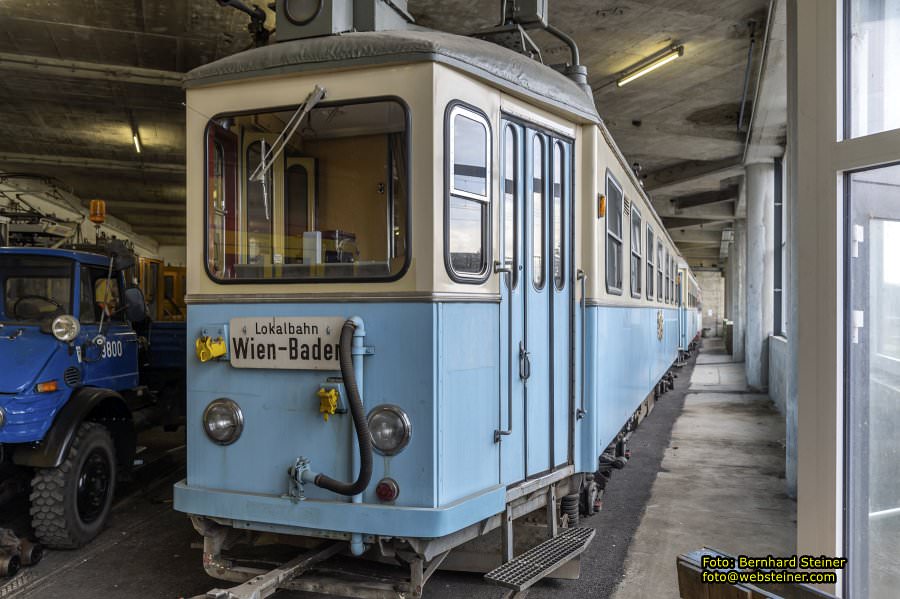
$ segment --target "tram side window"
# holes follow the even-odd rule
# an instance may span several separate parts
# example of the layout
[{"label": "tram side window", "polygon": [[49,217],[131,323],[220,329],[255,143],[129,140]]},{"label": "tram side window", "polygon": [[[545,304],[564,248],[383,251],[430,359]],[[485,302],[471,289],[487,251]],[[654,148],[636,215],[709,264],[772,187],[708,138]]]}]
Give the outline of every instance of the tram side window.
[{"label": "tram side window", "polygon": [[657,300],[661,302],[664,300],[664,263],[663,258],[664,256],[662,242],[658,240],[657,245]]},{"label": "tram side window", "polygon": [[487,275],[490,190],[489,180],[490,166],[489,126],[485,116],[459,105],[454,105],[449,111],[450,133],[447,147],[450,174],[447,215],[447,248],[449,272],[452,278],[460,282],[481,283]]},{"label": "tram side window", "polygon": [[622,253],[623,239],[623,192],[611,174],[607,173],[606,187],[607,203],[607,243],[606,250],[607,256],[606,263],[607,291],[611,293],[620,294],[622,290],[623,278],[623,258]]},{"label": "tram side window", "polygon": [[545,277],[545,229],[544,225],[545,201],[544,182],[546,178],[544,148],[543,138],[535,134],[532,143],[532,191],[531,195],[532,209],[532,272],[534,286],[539,289],[543,288]]},{"label": "tram side window", "polygon": [[654,243],[654,234],[652,229],[648,225],[647,230],[646,257],[647,262],[646,273],[646,298],[653,301],[654,295],[654,286],[655,272],[653,255]]},{"label": "tram side window", "polygon": [[667,248],[664,254],[664,300],[666,304],[670,303],[670,258]]},{"label": "tram side window", "polygon": [[301,117],[300,106],[215,117],[207,128],[207,265],[210,276],[219,281],[239,280],[264,282],[355,281],[398,278],[407,266],[409,253],[409,182],[407,113],[404,105],[392,100],[320,103]]},{"label": "tram side window", "polygon": [[511,287],[516,288],[518,281],[518,270],[519,260],[516,227],[518,184],[519,180],[518,169],[518,137],[514,128],[508,124],[505,131],[504,142],[503,208],[504,236],[504,250],[503,255],[504,265],[511,269]]},{"label": "tram side window", "polygon": [[641,297],[643,276],[642,269],[642,248],[643,244],[642,233],[642,221],[641,216],[636,207],[632,203],[631,216],[631,290],[633,297]]},{"label": "tram side window", "polygon": [[670,289],[670,303],[676,304],[676,276],[675,261],[674,257],[670,256],[670,277],[669,281]]},{"label": "tram side window", "polygon": [[556,288],[561,290],[564,286],[564,226],[563,199],[566,185],[564,163],[564,155],[561,142],[555,142],[553,146],[553,165],[554,176],[552,184],[553,238],[552,246],[553,278]]}]

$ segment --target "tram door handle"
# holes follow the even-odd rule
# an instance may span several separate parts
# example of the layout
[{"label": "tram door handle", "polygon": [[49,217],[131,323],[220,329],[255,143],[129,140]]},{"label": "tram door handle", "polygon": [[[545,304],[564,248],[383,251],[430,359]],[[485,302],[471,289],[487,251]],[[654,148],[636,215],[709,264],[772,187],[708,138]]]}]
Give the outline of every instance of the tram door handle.
[{"label": "tram door handle", "polygon": [[530,376],[531,372],[530,353],[526,350],[524,341],[520,341],[519,346],[519,372],[521,380],[527,380]]}]

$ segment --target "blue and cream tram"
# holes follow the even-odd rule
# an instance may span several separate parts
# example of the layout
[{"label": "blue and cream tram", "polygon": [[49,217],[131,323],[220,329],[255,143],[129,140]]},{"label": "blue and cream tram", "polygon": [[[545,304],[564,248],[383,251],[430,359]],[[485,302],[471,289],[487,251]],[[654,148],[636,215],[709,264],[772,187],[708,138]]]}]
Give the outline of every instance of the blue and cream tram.
[{"label": "blue and cream tram", "polygon": [[[339,551],[410,565],[410,578],[393,589],[416,597],[436,565],[465,568],[468,542],[483,536],[496,539],[496,551],[478,564],[488,570],[518,555],[513,523],[546,506],[548,534],[578,552],[593,534],[573,525],[572,498],[590,491],[599,457],[656,391],[683,344],[677,296],[679,254],[582,87],[547,66],[489,42],[419,28],[295,39],[240,53],[196,69],[187,77],[188,335],[196,356],[188,360],[188,477],[176,485],[175,508],[189,514],[204,539],[204,565],[211,576],[240,583],[263,573],[242,563],[239,542],[276,541],[315,549],[313,561]],[[347,588],[300,576],[291,587],[350,594]]]}]

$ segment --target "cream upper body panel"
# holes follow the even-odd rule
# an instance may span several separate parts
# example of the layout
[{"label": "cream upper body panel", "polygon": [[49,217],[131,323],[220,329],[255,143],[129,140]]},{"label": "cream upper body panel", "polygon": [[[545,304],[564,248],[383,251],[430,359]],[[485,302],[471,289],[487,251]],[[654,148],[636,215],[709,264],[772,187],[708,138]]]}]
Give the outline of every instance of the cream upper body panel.
[{"label": "cream upper body panel", "polygon": [[[430,260],[422,260],[415,248],[422,241],[416,231],[427,231],[435,218],[434,203],[421,200],[430,196],[434,171],[421,165],[428,153],[417,152],[418,148],[432,147],[433,64],[422,63],[410,65],[370,68],[358,71],[321,72],[275,77],[247,79],[208,87],[189,88],[187,92],[187,121],[188,149],[187,157],[188,237],[187,245],[188,295],[192,301],[202,301],[202,296],[240,296],[293,297],[310,294],[377,296],[386,292],[404,294],[412,298],[433,288],[431,281],[434,275]],[[408,108],[411,163],[409,167],[413,248],[409,268],[399,280],[391,282],[352,283],[285,282],[275,279],[271,282],[255,283],[238,281],[223,283],[214,281],[205,270],[205,184],[206,162],[205,131],[210,119],[222,114],[300,105],[317,84],[327,91],[327,102],[383,97],[399,98]]]},{"label": "cream upper body panel", "polygon": [[[656,275],[652,297],[647,296],[647,230],[651,229],[654,236],[654,253],[652,260],[655,273],[659,268],[657,250],[658,244],[662,244],[664,254],[670,257],[672,265],[684,263],[679,252],[669,236],[665,227],[633,173],[601,122],[593,136],[596,152],[592,162],[597,168],[590,168],[588,162],[584,162],[585,176],[581,179],[592,178],[582,184],[592,186],[591,195],[584,198],[584,203],[579,211],[585,220],[583,230],[585,234],[584,251],[588,274],[586,295],[588,303],[597,305],[675,307],[674,289],[670,292],[668,302],[664,291],[660,300]],[[623,224],[622,231],[622,263],[623,273],[620,293],[609,289],[607,285],[607,229],[611,216],[608,203],[605,216],[599,216],[599,195],[607,196],[607,176],[612,177],[624,194]],[[641,273],[640,295],[636,296],[632,294],[630,265],[632,248],[632,227],[631,215],[636,210],[642,220],[640,241]],[[673,280],[677,273],[677,268],[671,268],[669,280]]]},{"label": "cream upper body panel", "polygon": [[[192,83],[187,90],[187,209],[188,227],[187,256],[189,301],[298,301],[329,297],[329,301],[363,299],[418,300],[423,299],[498,300],[500,277],[492,272],[493,261],[500,256],[501,194],[501,120],[506,115],[573,141],[574,270],[584,270],[587,301],[612,305],[670,305],[642,293],[639,299],[630,294],[629,268],[625,267],[622,295],[609,294],[606,287],[606,218],[598,217],[598,194],[606,194],[606,175],[609,171],[621,187],[627,200],[642,214],[644,232],[648,224],[673,258],[679,255],[618,149],[614,147],[604,125],[551,100],[542,103],[531,94],[518,91],[448,62],[417,61],[405,64],[344,66],[336,70],[269,70],[219,82],[214,78]],[[327,90],[326,103],[376,98],[398,98],[408,110],[410,235],[409,266],[397,280],[368,282],[308,282],[273,279],[269,282],[217,281],[206,272],[206,128],[212,118],[225,114],[298,106],[317,85]],[[489,274],[476,284],[455,282],[447,271],[445,252],[446,155],[447,106],[457,101],[468,104],[484,114],[489,125]],[[623,228],[624,265],[630,260],[631,224],[626,216]],[[276,206],[272,218],[284,218],[283,211]]]}]

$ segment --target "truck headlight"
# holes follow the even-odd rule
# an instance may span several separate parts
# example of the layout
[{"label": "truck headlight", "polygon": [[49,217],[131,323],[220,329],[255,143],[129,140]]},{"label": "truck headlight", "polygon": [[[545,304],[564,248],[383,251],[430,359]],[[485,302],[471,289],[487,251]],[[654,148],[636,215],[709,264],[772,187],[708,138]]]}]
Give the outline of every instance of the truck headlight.
[{"label": "truck headlight", "polygon": [[73,315],[60,315],[53,320],[51,327],[51,331],[55,338],[64,342],[71,342],[77,337],[80,332],[80,323]]},{"label": "truck headlight", "polygon": [[380,455],[390,456],[399,453],[409,442],[411,435],[411,425],[407,414],[398,406],[387,404],[376,406],[369,414],[367,420],[371,438],[375,449]]},{"label": "truck headlight", "polygon": [[240,437],[243,427],[243,414],[237,403],[230,399],[220,398],[211,402],[206,408],[203,415],[203,426],[208,437],[217,444],[226,445],[232,444]]},{"label": "truck headlight", "polygon": [[0,407],[0,428],[2,428],[5,423],[6,417],[6,410],[2,407]]}]

